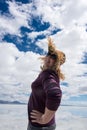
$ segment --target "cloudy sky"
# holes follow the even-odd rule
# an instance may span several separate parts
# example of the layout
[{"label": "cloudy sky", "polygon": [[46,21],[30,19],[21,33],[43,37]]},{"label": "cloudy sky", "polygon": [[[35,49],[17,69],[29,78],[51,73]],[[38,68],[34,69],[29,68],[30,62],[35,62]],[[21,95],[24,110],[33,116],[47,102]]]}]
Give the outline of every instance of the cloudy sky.
[{"label": "cloudy sky", "polygon": [[72,102],[76,103],[75,101],[86,104],[87,106],[87,4],[86,0],[30,0],[0,0],[0,100],[4,100],[13,101],[15,100],[23,102],[27,102],[29,95],[31,91],[31,83],[36,77],[40,71],[40,67],[41,63],[39,57],[47,52],[47,37],[51,36],[57,48],[65,52],[67,59],[65,64],[61,68],[66,78],[64,81],[61,81],[60,85],[63,92],[62,102]]}]

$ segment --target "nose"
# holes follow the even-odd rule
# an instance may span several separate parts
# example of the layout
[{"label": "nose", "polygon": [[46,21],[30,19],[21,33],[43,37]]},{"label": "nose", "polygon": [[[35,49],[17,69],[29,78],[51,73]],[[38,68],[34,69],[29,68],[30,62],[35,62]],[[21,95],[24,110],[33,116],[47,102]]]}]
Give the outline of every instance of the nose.
[{"label": "nose", "polygon": [[47,61],[50,61],[50,56],[47,56],[46,60],[47,58]]}]

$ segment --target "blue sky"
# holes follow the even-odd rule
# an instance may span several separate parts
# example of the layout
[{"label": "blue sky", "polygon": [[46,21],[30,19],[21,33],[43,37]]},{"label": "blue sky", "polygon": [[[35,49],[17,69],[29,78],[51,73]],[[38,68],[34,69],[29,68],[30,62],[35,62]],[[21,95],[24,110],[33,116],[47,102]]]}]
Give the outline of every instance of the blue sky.
[{"label": "blue sky", "polygon": [[87,99],[87,79],[86,81],[87,73],[87,42],[86,44],[87,38],[87,4],[86,0],[73,0],[69,1],[65,0],[53,0],[55,1],[47,0],[43,0],[45,1],[39,0],[0,0],[0,100],[7,100],[12,101],[17,100],[23,102],[27,102],[29,94],[31,90],[30,86],[32,81],[35,79],[39,72],[41,63],[38,59],[41,55],[44,55],[47,51],[47,37],[51,36],[57,48],[65,52],[67,59],[65,64],[61,68],[64,73],[66,78],[65,81],[61,82],[61,86],[63,93],[63,101],[75,101],[82,102],[86,103]]}]

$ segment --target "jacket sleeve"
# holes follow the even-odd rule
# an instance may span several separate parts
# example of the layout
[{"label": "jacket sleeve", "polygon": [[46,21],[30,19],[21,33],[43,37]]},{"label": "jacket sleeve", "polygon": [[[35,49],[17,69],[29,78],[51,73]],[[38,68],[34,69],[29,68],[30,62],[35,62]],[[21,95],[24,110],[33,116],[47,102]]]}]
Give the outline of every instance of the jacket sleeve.
[{"label": "jacket sleeve", "polygon": [[55,77],[49,75],[47,76],[46,77],[46,78],[43,83],[43,87],[46,94],[46,107],[51,110],[56,111],[58,108],[60,104],[62,95],[62,92],[59,85],[59,81],[58,83],[55,79]]}]

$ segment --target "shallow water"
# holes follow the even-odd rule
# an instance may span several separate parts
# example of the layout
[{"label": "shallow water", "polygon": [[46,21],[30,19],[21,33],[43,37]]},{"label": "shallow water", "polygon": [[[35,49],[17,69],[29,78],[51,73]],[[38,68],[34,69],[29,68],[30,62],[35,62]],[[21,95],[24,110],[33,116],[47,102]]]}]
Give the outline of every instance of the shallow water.
[{"label": "shallow water", "polygon": [[[56,113],[56,123],[57,125],[56,130],[87,130],[87,107],[83,107],[67,106],[60,106],[57,112]],[[28,123],[27,116],[27,105],[13,105],[3,104],[5,105],[0,104],[0,130],[27,130],[27,121]]]}]

